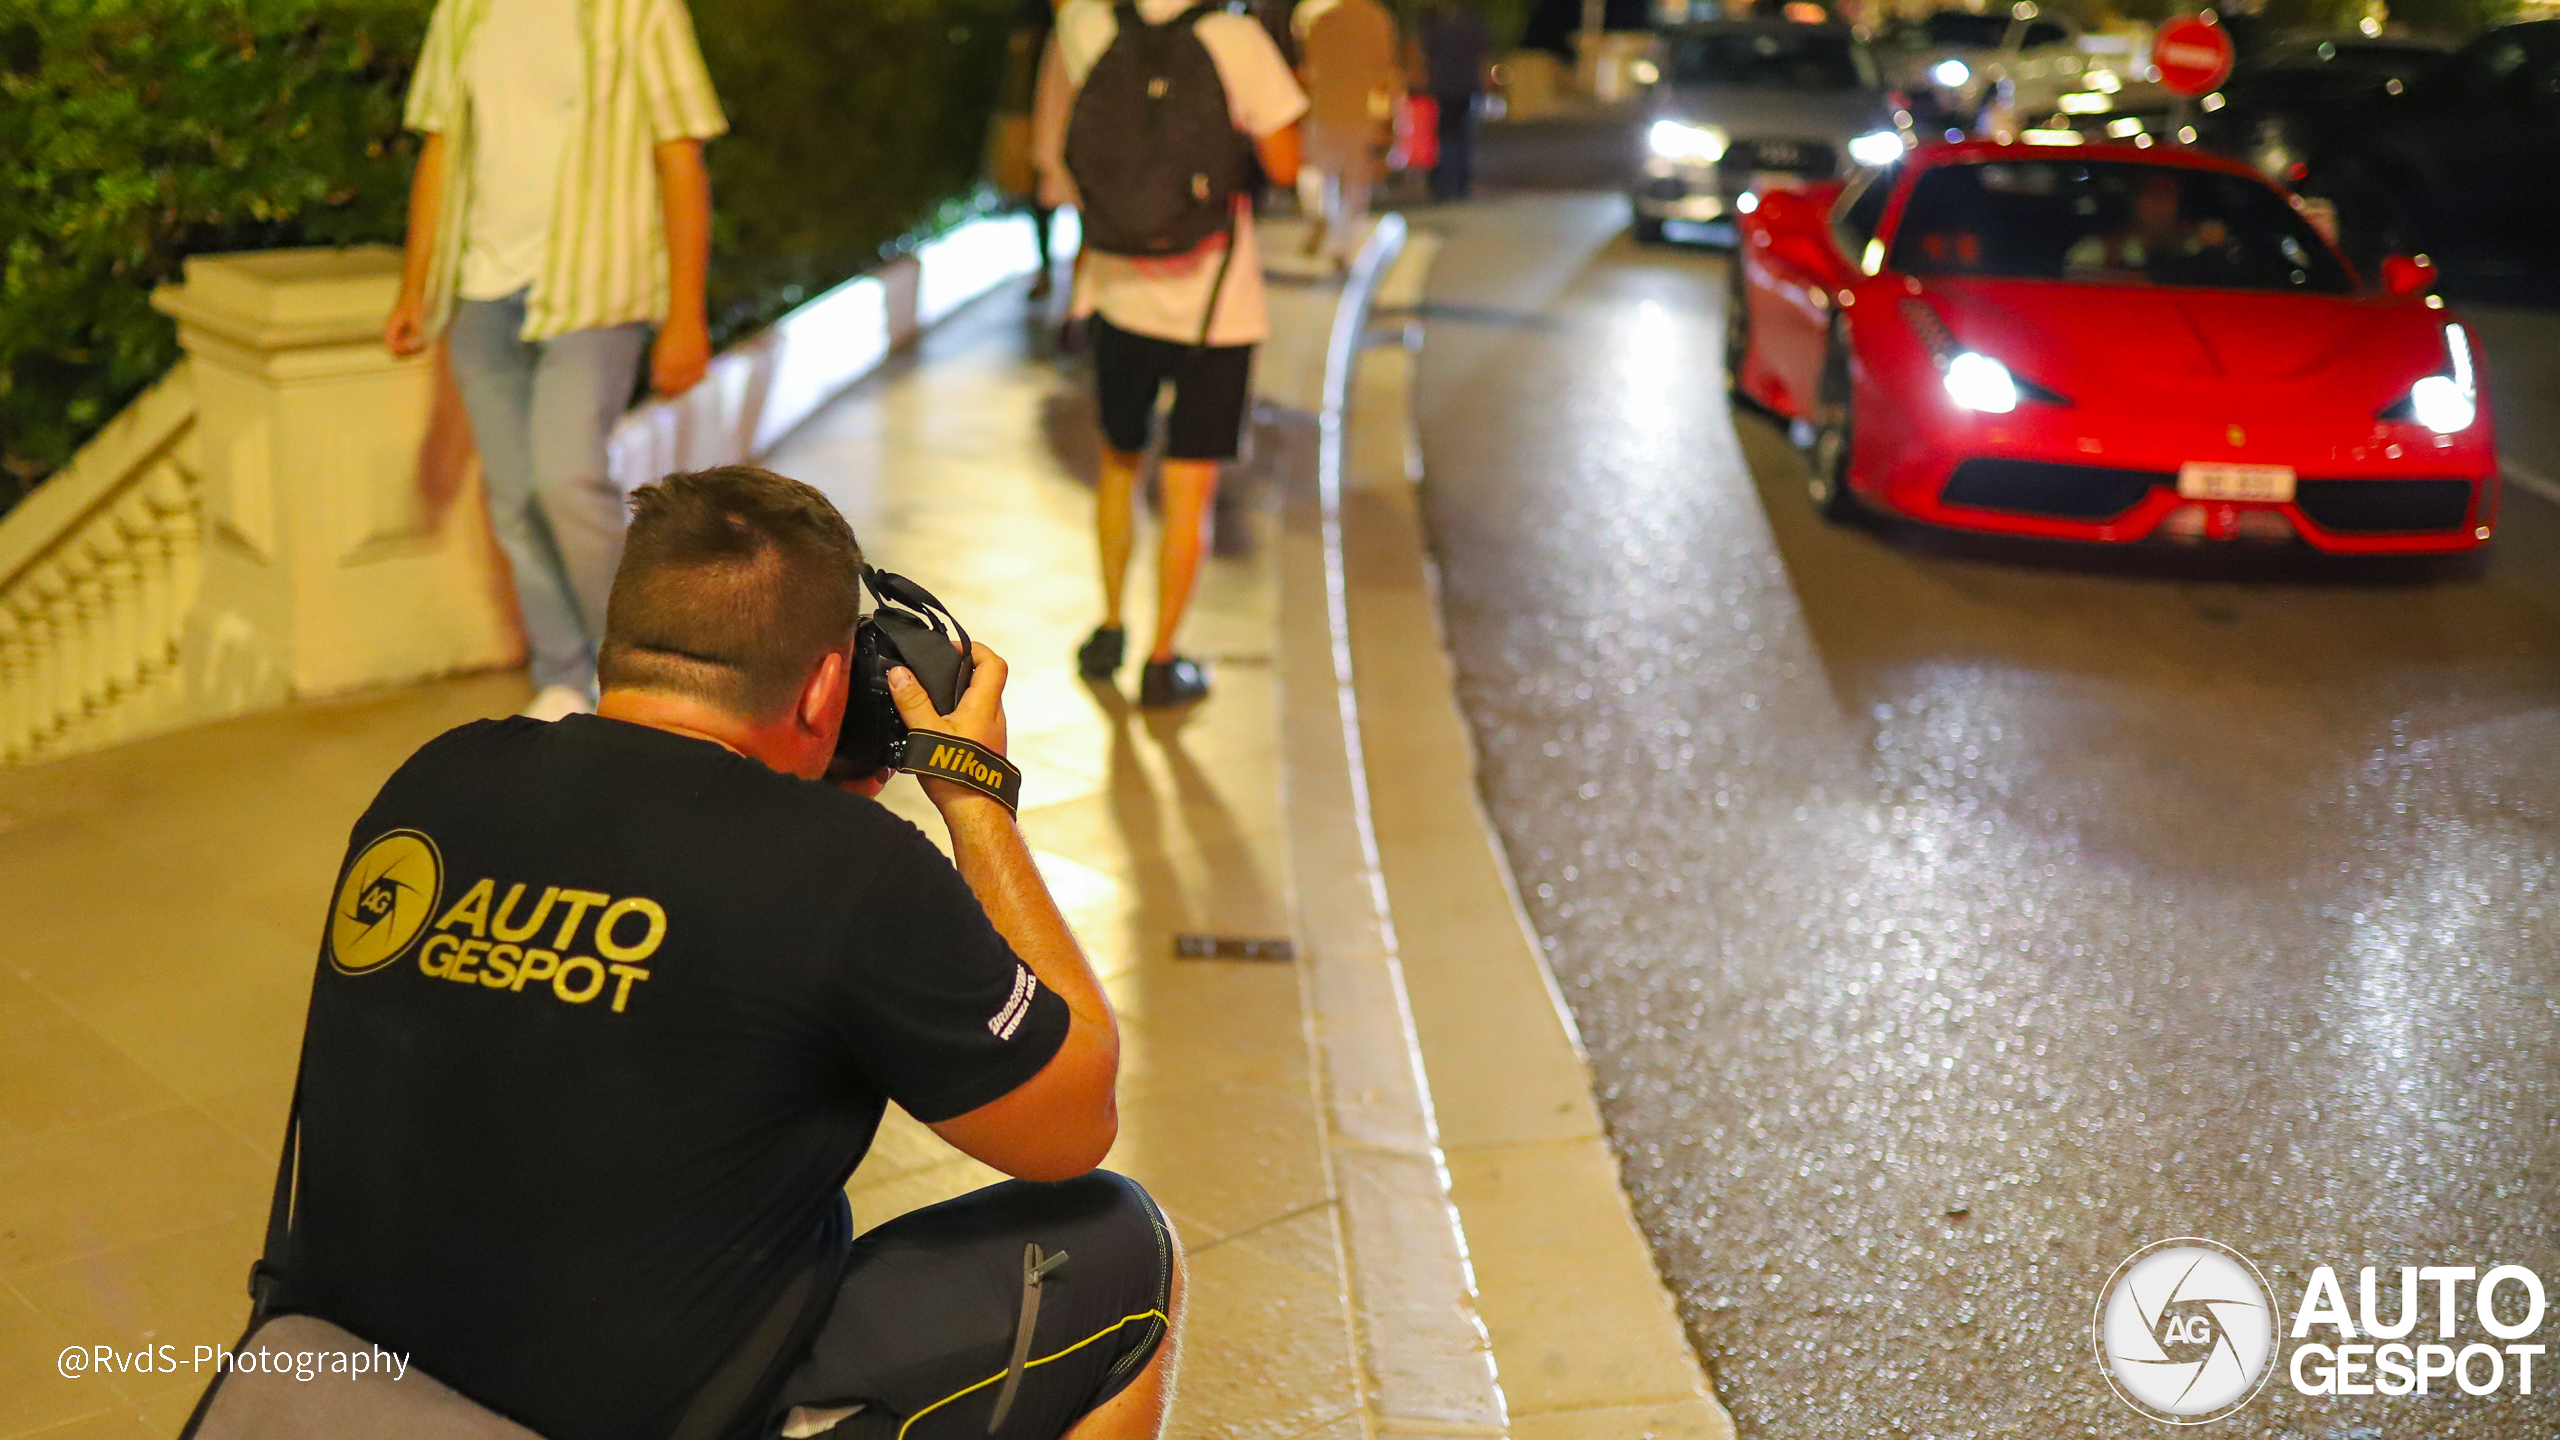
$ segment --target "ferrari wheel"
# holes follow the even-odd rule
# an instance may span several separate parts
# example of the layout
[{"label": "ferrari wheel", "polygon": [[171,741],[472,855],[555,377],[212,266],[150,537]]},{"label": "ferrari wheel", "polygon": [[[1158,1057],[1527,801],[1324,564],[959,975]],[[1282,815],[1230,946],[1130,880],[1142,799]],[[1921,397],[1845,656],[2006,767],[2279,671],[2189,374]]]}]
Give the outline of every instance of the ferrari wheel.
[{"label": "ferrari wheel", "polygon": [[1814,434],[1808,456],[1808,495],[1815,509],[1825,519],[1838,524],[1858,518],[1861,509],[1848,482],[1854,432],[1853,393],[1846,349],[1835,333],[1825,361],[1817,400],[1810,413]]}]

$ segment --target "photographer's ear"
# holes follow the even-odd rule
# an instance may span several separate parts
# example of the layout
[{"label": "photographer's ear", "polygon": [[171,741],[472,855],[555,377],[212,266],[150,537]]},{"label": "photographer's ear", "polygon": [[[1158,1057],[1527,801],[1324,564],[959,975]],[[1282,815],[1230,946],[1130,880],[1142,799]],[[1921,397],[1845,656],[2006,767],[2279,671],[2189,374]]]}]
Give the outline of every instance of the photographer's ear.
[{"label": "photographer's ear", "polygon": [[799,728],[807,734],[826,737],[831,745],[843,718],[850,665],[850,647],[829,650],[810,671],[795,702],[794,718]]}]

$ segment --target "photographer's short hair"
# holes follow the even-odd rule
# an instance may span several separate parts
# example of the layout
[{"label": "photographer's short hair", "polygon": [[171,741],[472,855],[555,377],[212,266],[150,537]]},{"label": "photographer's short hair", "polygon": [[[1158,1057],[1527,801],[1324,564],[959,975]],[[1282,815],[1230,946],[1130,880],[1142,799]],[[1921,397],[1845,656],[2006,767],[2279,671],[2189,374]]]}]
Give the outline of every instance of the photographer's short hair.
[{"label": "photographer's short hair", "polygon": [[682,695],[758,720],[777,714],[792,702],[810,668],[825,651],[845,645],[858,619],[863,558],[852,529],[825,496],[806,484],[751,466],[728,466],[668,476],[633,493],[624,553],[611,590],[598,670],[600,687],[645,689]]}]

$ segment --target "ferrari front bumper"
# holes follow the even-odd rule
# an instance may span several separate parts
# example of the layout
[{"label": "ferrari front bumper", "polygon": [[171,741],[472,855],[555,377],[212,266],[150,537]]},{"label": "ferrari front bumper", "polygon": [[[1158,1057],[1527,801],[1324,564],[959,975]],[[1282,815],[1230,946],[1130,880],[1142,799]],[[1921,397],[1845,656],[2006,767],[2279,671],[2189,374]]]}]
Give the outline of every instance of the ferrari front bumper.
[{"label": "ferrari front bumper", "polygon": [[[2300,541],[2322,552],[2342,554],[2445,553],[2477,548],[2494,532],[2500,499],[2493,445],[2484,416],[2476,434],[2443,439],[2394,424],[2325,445],[2304,434],[2272,434],[2236,453],[2222,434],[2183,435],[2188,426],[2156,423],[2133,444],[2104,445],[2081,414],[2026,406],[2009,417],[1956,413],[1920,422],[1884,455],[1860,455],[1858,490],[1868,502],[1911,519],[1944,527],[2101,543],[2218,540]],[[2195,499],[2179,492],[2180,455],[2291,467],[2296,477],[2287,502]]]}]

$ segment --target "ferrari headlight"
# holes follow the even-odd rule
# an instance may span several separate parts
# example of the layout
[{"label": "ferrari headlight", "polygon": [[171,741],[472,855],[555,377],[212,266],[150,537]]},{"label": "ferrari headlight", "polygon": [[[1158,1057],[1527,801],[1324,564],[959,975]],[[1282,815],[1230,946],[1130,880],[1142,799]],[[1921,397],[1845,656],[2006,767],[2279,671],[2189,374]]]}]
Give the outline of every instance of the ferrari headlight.
[{"label": "ferrari headlight", "polygon": [[1951,399],[1961,408],[1988,413],[2007,413],[2015,409],[2019,398],[2018,386],[2008,369],[1996,360],[1977,352],[1965,351],[1952,356],[1946,366],[1941,380]]},{"label": "ferrari headlight", "polygon": [[2460,432],[2473,424],[2477,415],[2476,399],[2449,376],[2422,377],[2413,387],[2409,397],[2412,418],[2435,433],[2448,435]]},{"label": "ferrari headlight", "polygon": [[1852,160],[1861,166],[1880,167],[1891,164],[1902,156],[1904,147],[1899,135],[1891,131],[1880,130],[1855,137],[1849,141],[1846,148]]},{"label": "ferrari headlight", "polygon": [[2384,418],[2411,420],[2440,435],[2452,435],[2467,429],[2477,421],[2478,409],[2474,364],[2466,331],[2461,325],[2449,323],[2443,327],[2449,362],[2449,373],[2428,375],[2417,380],[2407,395],[2384,412]]},{"label": "ferrari headlight", "polygon": [[1937,63],[1930,72],[1937,85],[1951,89],[1963,86],[1971,77],[1970,67],[1962,59],[1948,58]]},{"label": "ferrari headlight", "polygon": [[1721,159],[1728,148],[1728,136],[1718,127],[1697,125],[1670,119],[1661,119],[1652,124],[1647,135],[1649,147],[1656,155],[1676,162],[1711,164]]}]

